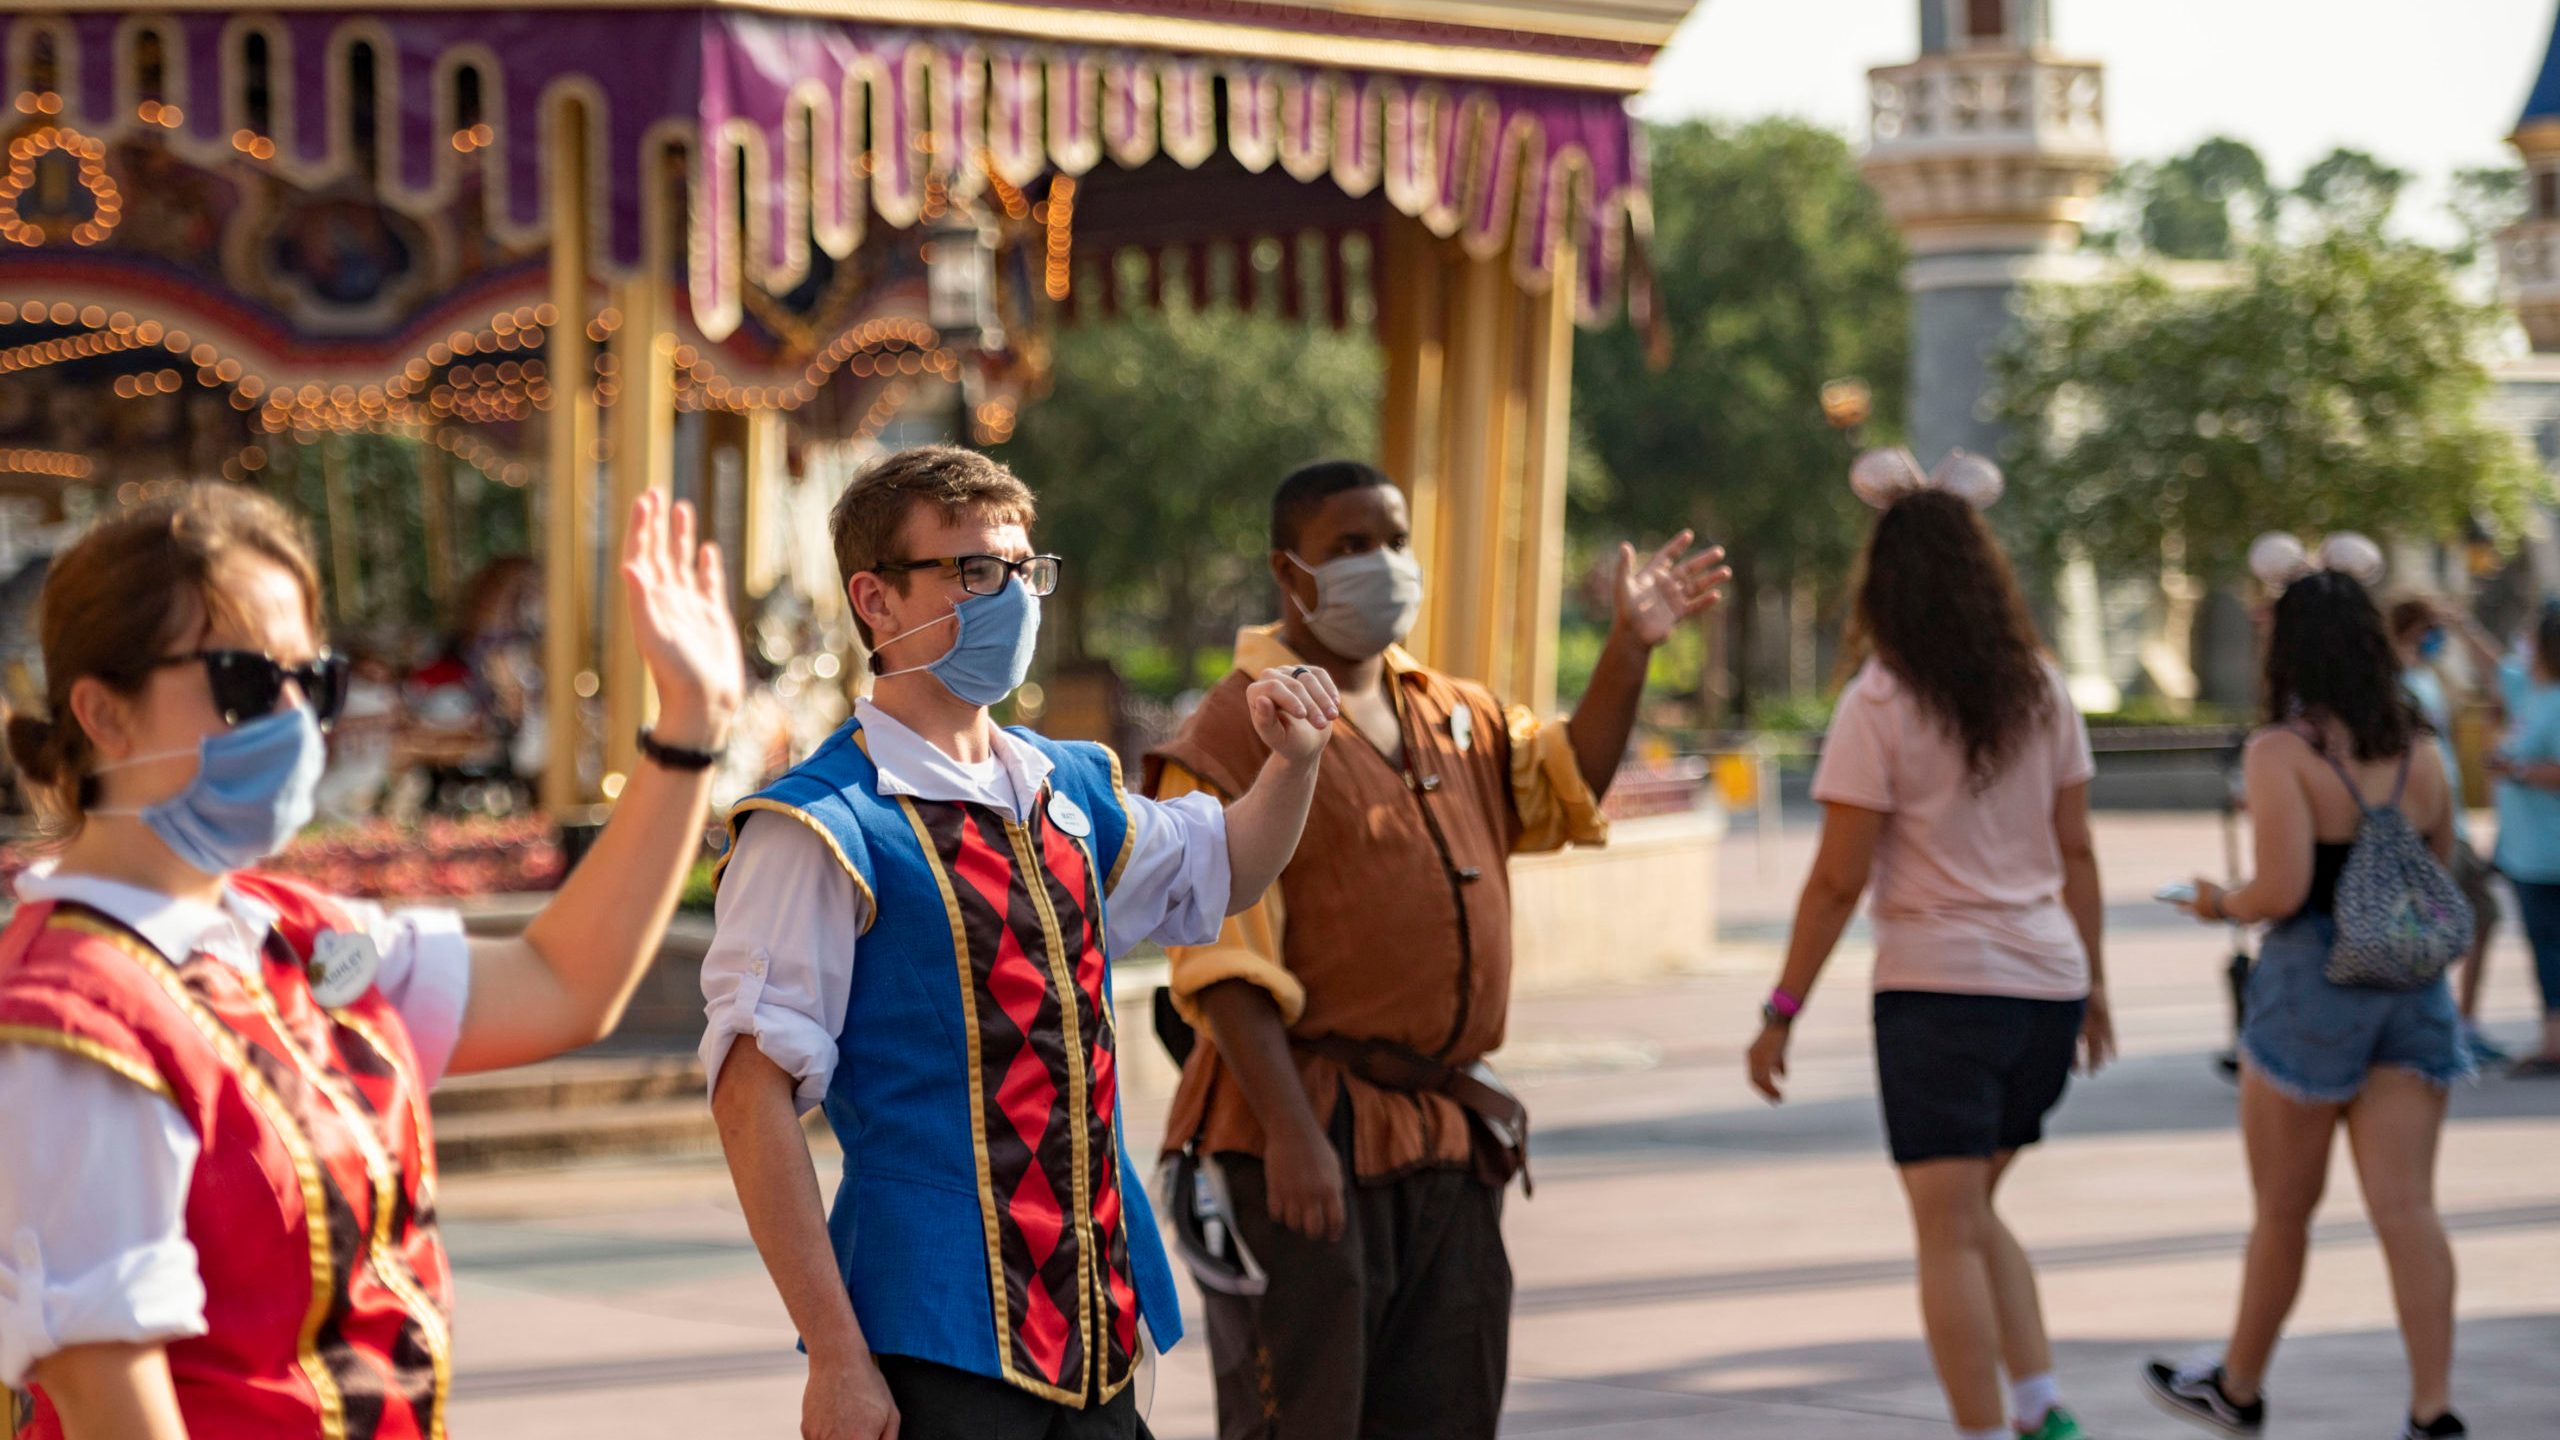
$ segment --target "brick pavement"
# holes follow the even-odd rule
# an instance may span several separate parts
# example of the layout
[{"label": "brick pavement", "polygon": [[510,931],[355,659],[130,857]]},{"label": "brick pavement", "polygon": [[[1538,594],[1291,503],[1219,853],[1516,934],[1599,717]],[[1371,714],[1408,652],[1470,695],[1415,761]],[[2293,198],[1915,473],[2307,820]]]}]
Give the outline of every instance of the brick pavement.
[{"label": "brick pavement", "polygon": [[[1702,955],[1700,972],[1644,986],[1544,997],[1519,1005],[1506,1063],[1539,1113],[1538,1197],[1508,1216],[1519,1287],[1507,1436],[1694,1437],[1803,1440],[1918,1440],[1946,1434],[1917,1327],[1905,1222],[1876,1121],[1854,939],[1804,1023],[1791,1103],[1773,1111],[1743,1089],[1738,1062],[1808,848],[1799,834],[1765,878],[1746,835],[1726,847],[1727,942]],[[2065,1387],[2098,1436],[2159,1440],[2186,1433],[2151,1411],[2131,1386],[2138,1359],[2206,1344],[2228,1319],[2248,1212],[2229,1090],[2208,1065],[2224,1026],[2219,935],[2181,923],[2143,898],[2161,880],[2220,861],[2211,817],[2102,816],[2125,1063],[2067,1100],[2050,1143],[2020,1166],[2003,1207],[2039,1259]],[[585,1435],[693,1437],[797,1434],[799,1364],[716,1165],[636,1165],[453,1181],[444,1199],[463,1289],[454,1431],[469,1440]],[[2458,1395],[2483,1440],[2560,1434],[2560,1087],[2493,1080],[2457,1096],[2441,1184],[2463,1274]],[[2384,1276],[2342,1153],[2295,1328],[2270,1383],[2279,1440],[2338,1440],[2395,1434],[2402,1376]],[[1164,1362],[1153,1419],[1163,1440],[1203,1440],[1211,1415],[1204,1351],[1194,1343]],[[2494,1029],[2518,1041],[2529,1031],[2531,980],[2510,926],[2490,986]],[[1163,1097],[1131,1095],[1131,1125],[1151,1140]]]}]

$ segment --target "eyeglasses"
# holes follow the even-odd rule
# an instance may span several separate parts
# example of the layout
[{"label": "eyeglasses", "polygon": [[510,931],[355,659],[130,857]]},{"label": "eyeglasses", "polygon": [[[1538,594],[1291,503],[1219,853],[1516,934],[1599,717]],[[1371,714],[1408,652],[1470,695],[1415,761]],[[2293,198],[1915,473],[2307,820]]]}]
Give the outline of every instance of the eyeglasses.
[{"label": "eyeglasses", "polygon": [[1062,560],[1056,555],[1035,555],[1016,561],[993,555],[975,554],[963,556],[884,562],[872,568],[877,574],[892,575],[930,569],[944,569],[956,572],[966,593],[976,596],[991,596],[1001,593],[1009,579],[1019,577],[1030,595],[1044,598],[1055,590],[1061,576]]},{"label": "eyeglasses", "polygon": [[215,703],[227,725],[272,714],[280,705],[287,680],[297,684],[323,727],[333,724],[343,710],[348,694],[350,667],[347,657],[325,650],[307,664],[289,667],[262,653],[235,649],[210,649],[160,657],[147,667],[153,670],[191,663],[203,664]]}]

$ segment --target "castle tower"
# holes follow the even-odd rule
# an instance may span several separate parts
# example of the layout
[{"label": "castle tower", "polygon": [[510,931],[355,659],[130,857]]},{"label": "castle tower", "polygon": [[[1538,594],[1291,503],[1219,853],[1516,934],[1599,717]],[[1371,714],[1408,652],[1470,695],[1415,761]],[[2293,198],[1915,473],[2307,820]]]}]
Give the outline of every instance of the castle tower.
[{"label": "castle tower", "polygon": [[2521,156],[2527,171],[2527,215],[2500,235],[2502,269],[2509,293],[2536,353],[2560,353],[2560,33],[2556,33],[2536,83],[2510,142]]},{"label": "castle tower", "polygon": [[1928,465],[1953,446],[1996,455],[2000,436],[1978,409],[1987,388],[1987,355],[2008,328],[2020,286],[2038,279],[2075,277],[2085,268],[2070,263],[2091,203],[2114,168],[2104,133],[2101,65],[2061,58],[2050,50],[2050,0],[1920,0],[1923,54],[1916,62],[1871,71],[1872,131],[1864,171],[1911,247],[1906,284],[1913,301],[1908,425],[1914,449]]}]

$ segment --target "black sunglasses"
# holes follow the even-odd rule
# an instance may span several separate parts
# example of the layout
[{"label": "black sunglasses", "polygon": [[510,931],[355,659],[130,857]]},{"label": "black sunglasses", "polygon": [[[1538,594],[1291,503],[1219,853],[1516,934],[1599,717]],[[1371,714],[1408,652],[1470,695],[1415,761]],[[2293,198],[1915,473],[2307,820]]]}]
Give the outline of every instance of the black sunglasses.
[{"label": "black sunglasses", "polygon": [[342,655],[324,650],[309,663],[289,667],[262,653],[235,649],[209,649],[161,657],[148,667],[155,670],[199,661],[204,666],[214,701],[227,725],[266,716],[279,708],[287,681],[297,684],[321,726],[328,727],[338,719],[347,699],[351,663]]}]

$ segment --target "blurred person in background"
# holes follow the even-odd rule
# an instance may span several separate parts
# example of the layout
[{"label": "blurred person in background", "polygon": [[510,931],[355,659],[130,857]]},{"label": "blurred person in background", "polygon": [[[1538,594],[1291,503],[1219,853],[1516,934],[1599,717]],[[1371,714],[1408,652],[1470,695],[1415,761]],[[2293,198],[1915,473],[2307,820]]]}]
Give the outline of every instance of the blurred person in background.
[{"label": "blurred person in background", "polygon": [[2464,786],[2454,734],[2455,710],[2441,669],[2457,637],[2468,652],[2474,675],[2485,679],[2500,674],[2504,662],[2492,638],[2459,607],[2431,597],[2405,597],[2392,605],[2387,616],[2404,684],[2433,735],[2453,794],[2454,849],[2450,869],[2475,914],[2475,942],[2455,985],[2467,1040],[2476,1058],[2493,1062],[2508,1059],[2477,1027],[2477,1011],[2484,985],[2487,955],[2499,913],[2491,883],[2496,871],[2472,846],[2463,800]]},{"label": "blurred person in background", "polygon": [[2094,1074],[2116,1049],[2103,972],[2101,887],[2090,822],[2091,743],[2061,672],[2045,654],[2008,560],[1979,512],[1999,495],[1997,468],[1959,451],[1928,475],[1903,451],[1876,451],[1860,459],[1852,483],[1878,509],[1852,605],[1852,652],[1866,658],[1840,697],[1813,785],[1825,813],[1816,857],[1797,909],[1784,964],[1746,1062],[1752,1086],[1779,1103],[1793,1026],[1871,881],[1874,888],[1873,1014],[1879,1087],[1888,1140],[1916,1230],[1920,1307],[1931,1355],[1961,1440],[2081,1440],[2084,1432],[2062,1402],[2035,1274],[2026,1251],[1994,1207],[1999,1186],[2062,1098],[2076,1061]]},{"label": "blurred person in background", "polygon": [[[2286,1320],[2298,1296],[2337,1131],[2346,1130],[2368,1215],[2389,1269],[2411,1379],[2404,1440],[2448,1440],[2468,1433],[2448,1403],[2454,1330],[2454,1258],[2435,1203],[2436,1161],[2450,1086],[2472,1072],[2450,988],[2441,974],[2414,990],[2341,983],[2329,973],[2339,933],[2339,888],[2379,817],[2404,823],[2441,865],[2455,854],[2450,775],[2405,686],[2401,662],[2367,584],[2380,577],[2381,552],[2359,536],[2332,536],[2314,562],[2286,537],[2262,538],[2251,559],[2262,580],[2276,588],[2263,669],[2264,724],[2249,739],[2244,769],[2254,842],[2254,876],[2229,888],[2200,878],[2182,907],[2207,924],[2269,925],[2251,976],[2242,1033],[2241,1125],[2255,1205],[2236,1319],[2222,1353],[2186,1363],[2151,1361],[2140,1376],[2155,1403],[2184,1421],[2228,1437],[2263,1435],[2269,1407],[2263,1386]],[[2448,909],[2429,923],[2469,924]]]},{"label": "blurred person in background", "polygon": [[2531,948],[2544,1011],[2538,1050],[2514,1065],[2510,1073],[2523,1078],[2560,1077],[2560,606],[2546,605],[2532,634],[2528,655],[2508,657],[2499,671],[2509,719],[2508,732],[2490,767],[2498,777],[2496,867],[2514,887],[2519,916]]}]

